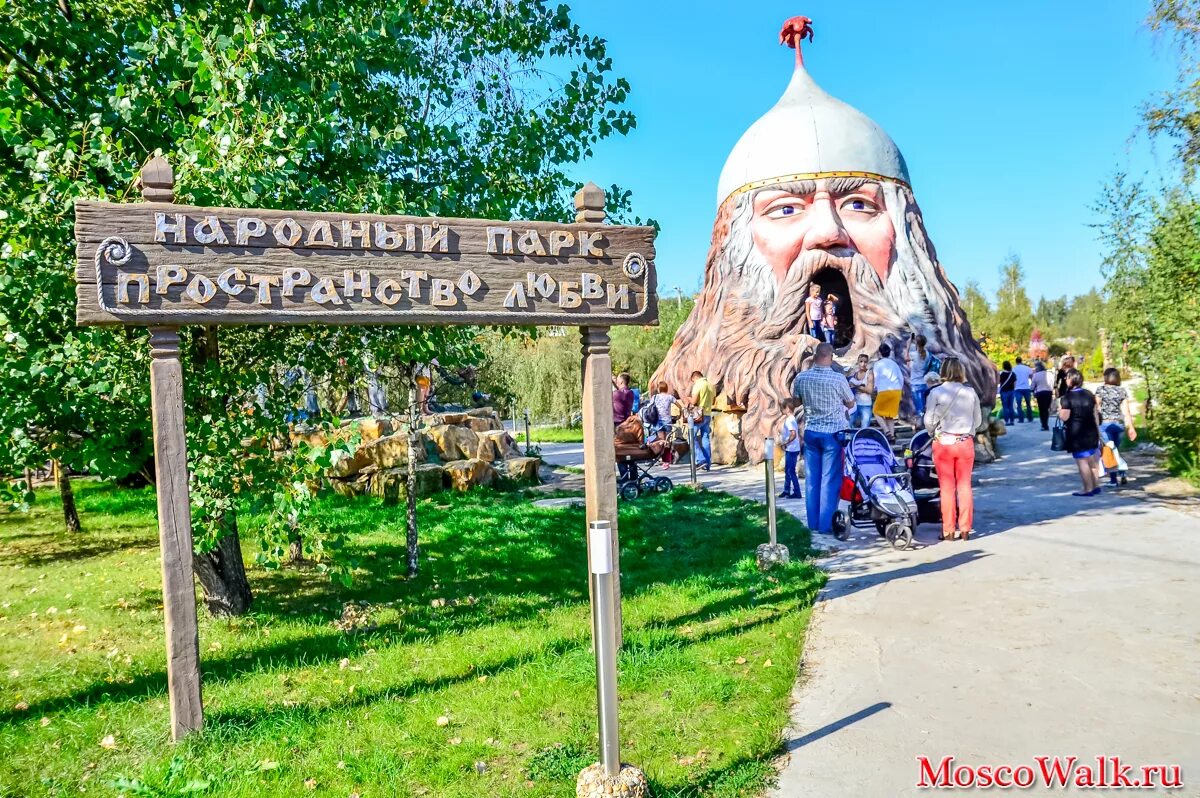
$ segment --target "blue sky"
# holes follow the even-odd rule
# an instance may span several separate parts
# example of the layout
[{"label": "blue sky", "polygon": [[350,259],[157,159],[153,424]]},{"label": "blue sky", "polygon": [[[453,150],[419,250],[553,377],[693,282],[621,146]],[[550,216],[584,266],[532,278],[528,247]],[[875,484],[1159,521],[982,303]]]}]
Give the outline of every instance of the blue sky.
[{"label": "blue sky", "polygon": [[1117,169],[1140,175],[1169,168],[1169,143],[1150,146],[1143,135],[1131,141],[1139,123],[1138,107],[1154,93],[1170,87],[1176,69],[1169,48],[1143,25],[1150,0],[1104,0],[1006,3],[777,1],[579,0],[572,11],[585,30],[607,38],[616,71],[632,83],[631,105],[639,125],[628,137],[601,143],[594,158],[573,171],[578,178],[633,189],[636,213],[657,219],[663,227],[657,245],[660,295],[698,289],[711,234],[718,174],[739,135],[777,100],[791,76],[792,51],[777,44],[782,20],[801,13],[814,19],[815,42],[805,44],[806,66],[823,89],[863,111],[886,129],[904,153],[927,226],[948,275],[960,288],[973,278],[990,294],[998,282],[998,266],[1010,251],[1021,255],[1031,296],[1074,294],[1100,284],[1101,249],[1089,224],[1097,220],[1091,209],[1105,180]]}]

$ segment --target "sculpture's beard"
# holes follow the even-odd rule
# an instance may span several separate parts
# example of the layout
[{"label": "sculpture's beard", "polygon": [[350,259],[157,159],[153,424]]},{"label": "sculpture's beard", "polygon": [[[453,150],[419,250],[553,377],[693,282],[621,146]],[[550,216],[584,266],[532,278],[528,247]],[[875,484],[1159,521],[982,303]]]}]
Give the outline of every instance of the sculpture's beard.
[{"label": "sculpture's beard", "polygon": [[782,419],[782,401],[791,395],[791,381],[806,365],[818,341],[809,334],[804,321],[804,305],[811,284],[821,285],[823,297],[831,285],[846,282],[835,349],[840,360],[849,364],[863,351],[874,357],[883,342],[902,348],[913,330],[925,334],[934,352],[960,355],[975,388],[990,406],[995,394],[995,371],[972,338],[959,306],[957,293],[946,279],[927,240],[916,204],[907,188],[884,183],[887,208],[897,233],[897,251],[885,282],[862,254],[849,250],[812,250],[801,253],[790,267],[782,285],[753,242],[751,227],[752,196],[749,192],[724,203],[717,216],[704,287],[687,322],[680,329],[665,360],[652,379],[664,380],[684,394],[694,370],[705,374],[729,403],[746,409],[741,424],[744,456],[757,463],[761,458],[762,442]]}]

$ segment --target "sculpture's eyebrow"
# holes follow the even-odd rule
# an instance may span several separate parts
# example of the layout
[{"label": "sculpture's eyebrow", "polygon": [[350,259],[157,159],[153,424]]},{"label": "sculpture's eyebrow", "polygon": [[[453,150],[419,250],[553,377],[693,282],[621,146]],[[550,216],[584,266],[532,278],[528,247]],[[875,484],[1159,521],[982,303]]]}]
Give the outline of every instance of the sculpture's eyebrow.
[{"label": "sculpture's eyebrow", "polygon": [[839,177],[828,180],[828,189],[831,194],[843,194],[852,192],[867,186],[874,188],[878,188],[878,181],[869,178],[859,177]]},{"label": "sculpture's eyebrow", "polygon": [[765,191],[780,191],[799,196],[806,196],[815,193],[817,186],[816,180],[802,180],[798,181],[781,183],[762,187],[755,192],[755,198],[759,194]]}]

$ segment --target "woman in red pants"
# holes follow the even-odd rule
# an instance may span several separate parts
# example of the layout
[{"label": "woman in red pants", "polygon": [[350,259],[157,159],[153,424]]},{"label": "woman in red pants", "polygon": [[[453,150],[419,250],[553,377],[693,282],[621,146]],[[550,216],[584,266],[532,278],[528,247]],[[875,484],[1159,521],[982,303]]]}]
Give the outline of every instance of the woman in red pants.
[{"label": "woman in red pants", "polygon": [[943,360],[940,372],[943,383],[929,393],[923,421],[933,440],[933,458],[939,481],[943,531],[941,538],[967,540],[973,529],[973,498],[971,479],[975,456],[974,436],[982,421],[980,402],[976,393],[966,382],[965,368],[957,357],[948,357]]}]

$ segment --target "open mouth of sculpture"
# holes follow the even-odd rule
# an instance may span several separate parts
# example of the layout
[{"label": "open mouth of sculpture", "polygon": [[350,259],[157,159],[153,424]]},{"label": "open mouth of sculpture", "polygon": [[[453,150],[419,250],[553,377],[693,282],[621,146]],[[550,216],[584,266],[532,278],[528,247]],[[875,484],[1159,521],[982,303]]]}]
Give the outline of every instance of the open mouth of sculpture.
[{"label": "open mouth of sculpture", "polygon": [[812,275],[810,285],[819,285],[821,299],[828,300],[831,293],[837,297],[836,323],[834,330],[833,346],[838,350],[849,346],[854,339],[855,328],[854,323],[854,311],[847,279],[840,268],[829,264]]}]

